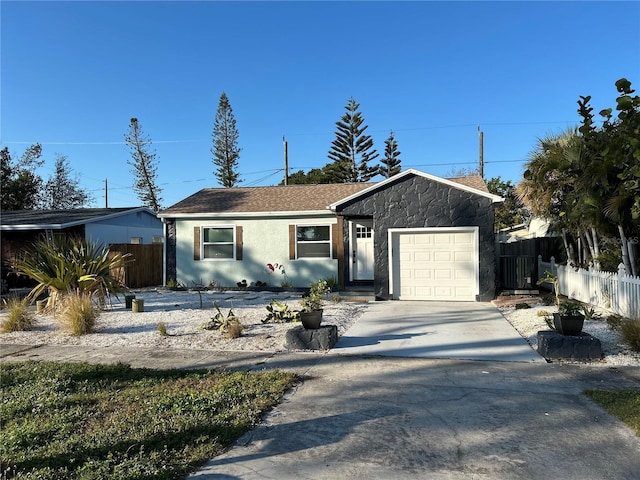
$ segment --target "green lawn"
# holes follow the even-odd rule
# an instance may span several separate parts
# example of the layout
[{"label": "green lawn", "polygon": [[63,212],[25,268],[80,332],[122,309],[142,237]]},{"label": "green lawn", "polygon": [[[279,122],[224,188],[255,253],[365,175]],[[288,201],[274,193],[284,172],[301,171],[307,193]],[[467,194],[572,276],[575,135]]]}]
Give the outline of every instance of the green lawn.
[{"label": "green lawn", "polygon": [[626,424],[635,431],[638,436],[640,436],[640,390],[603,391],[599,390],[587,390],[585,394],[604,407],[607,411]]},{"label": "green lawn", "polygon": [[0,369],[0,478],[79,479],[171,479],[183,477],[217,454],[241,435],[256,425],[263,413],[277,403],[285,391],[297,381],[296,374],[279,371],[266,371],[260,373],[133,369],[125,365],[93,365],[81,363],[21,362],[4,364]]}]

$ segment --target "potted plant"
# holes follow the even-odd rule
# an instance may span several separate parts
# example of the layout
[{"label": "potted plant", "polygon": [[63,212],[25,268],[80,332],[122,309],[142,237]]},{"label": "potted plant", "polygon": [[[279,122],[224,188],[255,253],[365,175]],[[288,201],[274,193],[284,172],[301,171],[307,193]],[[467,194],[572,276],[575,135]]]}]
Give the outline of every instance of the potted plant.
[{"label": "potted plant", "polygon": [[558,309],[558,313],[553,313],[553,328],[559,333],[563,335],[576,336],[582,332],[584,317],[581,313],[581,304],[577,302],[565,300],[561,301],[560,296],[559,281],[556,275],[549,271],[545,271],[545,276],[536,283],[539,285],[546,283],[551,284],[556,298],[556,305]]},{"label": "potted plant", "polygon": [[575,336],[579,335],[582,331],[585,316],[581,312],[582,308],[580,303],[572,301],[561,301],[558,309],[558,313],[553,313],[554,321],[554,327],[557,332],[563,335]]},{"label": "potted plant", "polygon": [[300,319],[305,329],[319,329],[322,320],[323,308],[323,297],[330,292],[330,288],[325,280],[320,280],[311,284],[309,293],[304,295],[300,302],[302,309],[300,313]]}]

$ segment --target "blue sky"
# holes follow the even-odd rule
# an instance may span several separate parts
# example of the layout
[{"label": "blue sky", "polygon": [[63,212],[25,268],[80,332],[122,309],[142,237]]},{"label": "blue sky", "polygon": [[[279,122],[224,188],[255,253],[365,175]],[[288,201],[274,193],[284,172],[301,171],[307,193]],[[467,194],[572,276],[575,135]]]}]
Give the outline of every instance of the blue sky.
[{"label": "blue sky", "polygon": [[208,2],[54,2],[5,1],[0,2],[1,42],[1,68],[0,147],[7,146],[17,158],[30,143],[42,143],[46,165],[39,173],[46,179],[52,172],[56,153],[66,155],[83,188],[95,195],[95,206],[105,206],[104,181],[108,178],[110,207],[140,205],[132,189],[128,149],[123,140],[131,117],[137,117],[145,133],[152,138],[158,162],[158,179],[166,208],[204,187],[217,187],[211,155],[213,121],[221,92],[226,92],[236,117],[241,152],[239,167],[244,186],[277,184],[282,178],[284,134],[288,142],[290,171],[323,166],[348,99],[355,98],[381,157],[390,130],[395,131],[404,168],[415,168],[441,177],[478,166],[478,125],[484,133],[485,176],[519,182],[527,156],[540,138],[578,124],[577,101],[580,95],[591,95],[595,112],[615,105],[615,81],[623,76],[640,88],[640,2]]}]

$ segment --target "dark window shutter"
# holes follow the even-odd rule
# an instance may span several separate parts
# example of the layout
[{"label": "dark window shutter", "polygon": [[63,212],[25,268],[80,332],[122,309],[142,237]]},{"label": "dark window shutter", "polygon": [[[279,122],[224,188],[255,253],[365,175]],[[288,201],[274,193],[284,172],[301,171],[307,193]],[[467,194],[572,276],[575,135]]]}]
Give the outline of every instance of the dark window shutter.
[{"label": "dark window shutter", "polygon": [[194,260],[200,260],[200,227],[194,227]]},{"label": "dark window shutter", "polygon": [[295,260],[296,244],[296,226],[294,225],[289,225],[289,259],[291,260]]},{"label": "dark window shutter", "polygon": [[242,260],[243,258],[243,231],[242,226],[236,226],[236,260]]},{"label": "dark window shutter", "polygon": [[339,243],[338,239],[340,238],[341,233],[338,222],[337,224],[332,224],[332,256],[333,260],[338,258]]}]

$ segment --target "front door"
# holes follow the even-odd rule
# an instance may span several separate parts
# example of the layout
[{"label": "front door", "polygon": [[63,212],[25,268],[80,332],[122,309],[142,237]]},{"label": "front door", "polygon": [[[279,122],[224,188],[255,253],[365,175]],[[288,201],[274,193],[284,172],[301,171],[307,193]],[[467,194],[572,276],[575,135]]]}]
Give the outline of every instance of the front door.
[{"label": "front door", "polygon": [[374,280],[374,247],[373,224],[373,220],[352,221],[352,238],[353,242],[352,263],[353,268],[352,275],[353,281]]}]

